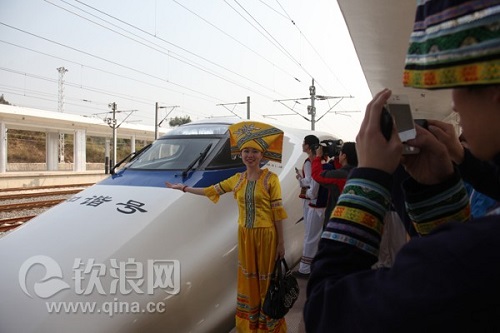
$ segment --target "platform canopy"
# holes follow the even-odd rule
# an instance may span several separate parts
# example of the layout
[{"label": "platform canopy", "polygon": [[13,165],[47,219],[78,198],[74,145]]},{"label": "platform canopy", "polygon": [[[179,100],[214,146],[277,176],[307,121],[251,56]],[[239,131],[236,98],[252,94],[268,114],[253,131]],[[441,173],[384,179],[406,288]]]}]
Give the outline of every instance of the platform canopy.
[{"label": "platform canopy", "polygon": [[[112,137],[112,128],[102,119],[95,117],[86,117],[72,114],[48,111],[37,109],[27,108],[8,105],[0,105],[0,123],[4,123],[7,128],[14,129],[34,131],[56,131],[61,133],[70,134],[77,130],[85,130],[87,136],[96,136],[110,138]],[[117,137],[122,138],[130,138],[134,136],[136,140],[154,140],[154,126],[147,126],[143,125],[126,123],[121,124],[117,118],[117,125],[120,125],[117,129]],[[159,128],[160,136],[169,130]]]},{"label": "platform canopy", "polygon": [[409,37],[412,30],[417,0],[337,0],[347,25],[347,26],[370,90],[373,95],[384,88],[390,88],[394,94],[404,94],[409,96],[414,118],[424,118],[442,120],[457,125],[457,115],[451,110],[451,93],[449,89],[443,90],[426,90],[403,87],[403,71],[406,53],[409,44]]}]

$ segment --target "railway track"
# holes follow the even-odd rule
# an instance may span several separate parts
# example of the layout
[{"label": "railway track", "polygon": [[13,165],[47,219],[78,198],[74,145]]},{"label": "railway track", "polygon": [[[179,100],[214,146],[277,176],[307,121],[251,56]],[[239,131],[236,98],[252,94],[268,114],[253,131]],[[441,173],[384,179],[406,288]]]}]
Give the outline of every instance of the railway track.
[{"label": "railway track", "polygon": [[92,185],[92,183],[86,184],[78,184],[66,185],[46,186],[23,188],[0,189],[0,236],[5,232],[14,229],[27,222],[49,208],[56,205],[61,202],[66,200],[73,195]]},{"label": "railway track", "polygon": [[6,232],[19,226],[37,216],[35,215],[28,215],[28,216],[13,218],[2,219],[0,222],[0,233]]},{"label": "railway track", "polygon": [[55,200],[47,200],[31,202],[16,203],[12,204],[0,205],[0,212],[9,212],[22,210],[26,210],[36,208],[47,207],[51,207],[67,199],[57,199]]},{"label": "railway track", "polygon": [[5,192],[33,191],[46,190],[51,190],[55,189],[80,187],[85,188],[95,184],[93,183],[83,183],[79,184],[70,184],[62,185],[40,186],[26,187],[6,188],[0,189],[0,193]]},{"label": "railway track", "polygon": [[81,191],[81,189],[75,189],[77,190],[54,191],[40,192],[17,194],[12,194],[4,195],[0,194],[0,203],[1,201],[10,200],[16,200],[21,199],[32,198],[45,197],[55,195],[66,195],[75,194]]}]

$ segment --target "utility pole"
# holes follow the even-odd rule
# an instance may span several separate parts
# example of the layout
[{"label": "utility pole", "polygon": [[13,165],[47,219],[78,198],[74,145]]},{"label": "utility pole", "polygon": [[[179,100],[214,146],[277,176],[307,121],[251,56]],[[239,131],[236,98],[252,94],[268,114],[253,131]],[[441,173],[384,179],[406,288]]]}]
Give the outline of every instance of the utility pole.
[{"label": "utility pole", "polygon": [[[264,115],[264,117],[281,116],[296,115],[300,116],[311,123],[311,130],[315,131],[315,124],[320,120],[334,108],[341,101],[345,98],[353,98],[353,96],[324,96],[316,94],[315,80],[312,78],[312,84],[309,88],[310,97],[298,98],[293,99],[275,100],[275,102],[279,102],[292,111],[293,113],[282,114],[268,115]],[[320,118],[316,119],[316,111],[315,100],[326,100],[328,99],[339,99],[339,101],[329,108]],[[294,101],[295,105],[300,104],[299,100],[310,100],[311,105],[307,105],[307,111],[311,118],[308,118],[302,115],[301,114],[285,104],[284,101]],[[359,111],[336,111],[335,114],[341,114],[353,112],[361,112]]]},{"label": "utility pole", "polygon": [[[133,112],[138,111],[136,110],[122,110],[118,111],[117,108],[117,104],[114,102],[108,104],[108,107],[111,108],[112,118],[105,117],[104,121],[112,128],[113,151],[113,158],[110,162],[111,167],[113,167],[117,162],[117,130],[121,125]],[[116,117],[116,113],[120,113],[123,112],[129,112],[129,113],[125,119],[124,119],[118,124]]]},{"label": "utility pole", "polygon": [[311,116],[311,130],[314,131],[315,129],[315,120],[316,110],[315,105],[316,93],[316,89],[314,85],[314,77],[312,80],[312,84],[309,88],[311,99],[311,105],[307,108],[309,116],[310,114]]},{"label": "utility pole", "polygon": [[[221,104],[216,104],[216,106],[223,106],[234,115],[240,118],[241,118],[239,115],[234,112],[236,105],[247,104],[247,118],[249,121],[250,117],[250,96],[247,96],[247,98],[246,102],[227,103]],[[227,105],[233,105],[233,109],[231,111],[228,107],[227,109]]]},{"label": "utility pole", "polygon": [[[163,122],[174,109],[180,106],[174,105],[176,106],[159,106],[159,104],[157,101],[155,104],[155,140],[158,139],[158,130],[161,125]],[[159,109],[166,109],[168,108],[172,108],[160,122],[158,122],[158,115]]]},{"label": "utility pole", "polygon": [[250,120],[250,96],[247,96],[247,120]]},{"label": "utility pole", "polygon": [[[56,68],[59,73],[58,88],[58,112],[64,112],[64,75],[68,70],[63,67]],[[65,140],[64,133],[59,133],[59,162],[64,162],[65,156]]]},{"label": "utility pole", "polygon": [[111,166],[115,165],[117,163],[116,159],[117,153],[117,140],[116,131],[117,127],[116,114],[117,104],[114,102],[108,105],[112,110],[112,118],[107,118],[107,122],[110,127],[112,127],[112,131],[113,149],[113,158],[111,161]]}]

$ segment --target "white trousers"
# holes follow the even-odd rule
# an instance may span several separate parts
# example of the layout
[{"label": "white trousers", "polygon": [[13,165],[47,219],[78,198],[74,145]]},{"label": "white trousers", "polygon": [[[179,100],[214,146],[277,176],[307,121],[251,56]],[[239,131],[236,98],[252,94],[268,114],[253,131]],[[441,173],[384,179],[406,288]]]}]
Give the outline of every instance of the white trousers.
[{"label": "white trousers", "polygon": [[303,253],[300,262],[299,268],[299,272],[306,274],[310,274],[310,267],[313,259],[316,254],[323,229],[323,225],[325,210],[325,208],[318,208],[308,207],[307,217],[304,221],[305,229],[303,247]]}]

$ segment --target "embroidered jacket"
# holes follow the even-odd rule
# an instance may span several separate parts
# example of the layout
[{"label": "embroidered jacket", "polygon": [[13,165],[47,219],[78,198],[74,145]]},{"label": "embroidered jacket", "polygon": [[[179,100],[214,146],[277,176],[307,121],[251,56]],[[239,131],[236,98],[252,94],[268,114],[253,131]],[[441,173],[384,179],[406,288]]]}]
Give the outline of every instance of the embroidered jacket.
[{"label": "embroidered jacket", "polygon": [[457,173],[446,182],[433,186],[425,186],[409,180],[404,184],[409,214],[422,236],[413,238],[399,252],[392,268],[373,270],[369,269],[376,261],[383,227],[382,218],[389,207],[391,175],[372,169],[360,168],[354,170],[344,189],[320,242],[319,249],[313,263],[307,291],[307,299],[304,311],[306,329],[308,333],[323,332],[494,332],[500,331],[500,263],[500,251],[495,250],[500,242],[500,216],[489,216],[466,223],[469,213],[467,194]]}]

